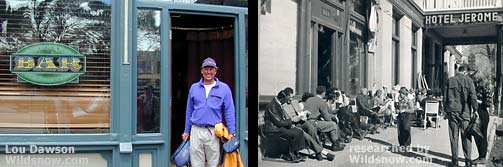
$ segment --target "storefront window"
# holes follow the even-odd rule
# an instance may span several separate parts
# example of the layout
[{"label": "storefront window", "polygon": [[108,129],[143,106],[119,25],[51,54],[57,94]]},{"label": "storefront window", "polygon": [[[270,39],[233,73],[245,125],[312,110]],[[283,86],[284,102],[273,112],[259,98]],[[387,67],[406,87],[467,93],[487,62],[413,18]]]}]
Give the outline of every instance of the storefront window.
[{"label": "storefront window", "polygon": [[111,5],[109,0],[54,1],[49,3],[44,1],[8,0],[0,0],[0,133],[105,133],[110,131],[110,70]]},{"label": "storefront window", "polygon": [[363,25],[357,23],[351,20],[350,29],[351,30],[350,37],[350,52],[349,57],[347,60],[349,72],[348,75],[350,76],[348,77],[349,89],[348,94],[354,96],[358,94],[359,88],[363,87],[364,81],[364,72],[365,72],[363,63],[365,63],[365,53],[363,39],[362,35]]},{"label": "storefront window", "polygon": [[137,117],[137,133],[158,133],[160,129],[160,89],[160,22],[161,22],[159,10],[145,10],[140,9],[138,12],[137,59]]}]

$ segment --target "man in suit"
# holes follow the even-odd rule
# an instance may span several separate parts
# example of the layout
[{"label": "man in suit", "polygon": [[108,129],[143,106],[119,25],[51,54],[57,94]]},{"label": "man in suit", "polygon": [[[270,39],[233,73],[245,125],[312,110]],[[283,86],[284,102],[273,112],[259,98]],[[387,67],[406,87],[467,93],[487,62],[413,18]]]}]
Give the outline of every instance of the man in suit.
[{"label": "man in suit", "polygon": [[266,135],[272,136],[276,136],[284,138],[288,140],[289,151],[286,155],[286,160],[295,162],[304,161],[304,159],[298,155],[298,151],[305,148],[306,140],[304,137],[304,133],[301,129],[297,128],[292,124],[292,120],[287,115],[282,106],[284,104],[289,100],[290,95],[283,90],[278,93],[278,95],[266,106],[264,118],[265,125],[264,131]]},{"label": "man in suit", "polygon": [[305,104],[305,109],[311,112],[307,120],[311,122],[316,126],[318,130],[324,133],[327,133],[332,143],[331,150],[334,151],[340,151],[344,149],[344,145],[340,143],[339,136],[339,129],[337,123],[333,120],[334,116],[329,113],[328,105],[323,99],[327,89],[323,86],[318,86],[316,90],[316,96],[310,98],[306,100]]},{"label": "man in suit", "polygon": [[[315,158],[319,161],[323,160],[322,152],[323,148],[320,141],[317,133],[317,129],[312,121],[307,121],[307,115],[309,112],[305,110],[301,111],[299,103],[297,100],[292,100],[291,98],[293,95],[293,88],[288,87],[283,90],[290,94],[290,98],[286,103],[282,105],[287,114],[289,118],[291,118],[293,123],[297,128],[301,128],[304,132],[304,136],[308,145],[310,149],[314,150],[315,154]],[[330,153],[325,154],[328,160],[332,161],[336,156]]]}]

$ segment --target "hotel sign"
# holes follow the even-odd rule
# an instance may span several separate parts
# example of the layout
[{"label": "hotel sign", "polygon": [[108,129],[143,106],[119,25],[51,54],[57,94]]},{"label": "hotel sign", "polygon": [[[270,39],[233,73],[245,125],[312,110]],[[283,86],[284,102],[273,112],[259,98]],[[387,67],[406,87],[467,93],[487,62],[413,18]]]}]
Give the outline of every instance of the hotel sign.
[{"label": "hotel sign", "polygon": [[52,43],[47,43],[37,43],[26,46],[20,49],[15,53],[10,56],[10,71],[18,76],[18,82],[27,82],[38,85],[49,86],[60,85],[68,83],[78,83],[80,75],[86,73],[86,57],[78,52],[79,51],[71,47],[62,44]]},{"label": "hotel sign", "polygon": [[489,23],[494,22],[501,21],[501,17],[498,12],[472,12],[470,13],[465,13],[447,14],[429,15],[425,15],[425,24],[426,26],[447,25],[466,24],[481,23]]}]

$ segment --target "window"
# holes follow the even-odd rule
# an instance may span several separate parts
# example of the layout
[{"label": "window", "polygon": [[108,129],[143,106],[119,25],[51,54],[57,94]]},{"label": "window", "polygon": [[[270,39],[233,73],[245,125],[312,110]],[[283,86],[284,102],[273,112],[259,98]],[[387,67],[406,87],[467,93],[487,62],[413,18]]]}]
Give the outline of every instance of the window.
[{"label": "window", "polygon": [[348,89],[348,95],[355,96],[358,94],[358,89],[365,86],[365,80],[364,82],[365,74],[364,76],[365,71],[364,66],[365,68],[365,59],[364,40],[362,35],[363,33],[364,26],[351,20],[350,25],[353,25],[351,29],[350,38],[350,44],[349,57],[347,58],[348,72],[348,77],[346,82],[349,84]]},{"label": "window", "polygon": [[159,10],[147,10],[139,9],[138,12],[137,59],[137,93],[136,97],[137,105],[137,133],[158,133],[160,130],[160,66],[160,22],[161,22]]},{"label": "window", "polygon": [[367,0],[353,0],[353,6],[352,4],[353,10],[354,11],[358,13],[363,16],[367,15],[366,14],[366,7],[367,3],[366,5]]},{"label": "window", "polygon": [[400,38],[399,36],[400,28],[399,30],[400,25],[400,21],[399,23],[400,18],[394,16],[393,18],[392,25],[392,29],[393,33],[392,38],[392,77],[393,85],[395,85],[399,84],[400,80],[399,75],[400,70],[399,69],[399,57],[400,49],[399,51],[400,46],[399,42]]},{"label": "window", "polygon": [[[6,6],[0,7],[0,25],[1,29],[0,38],[0,99],[0,133],[106,133],[110,131],[110,84],[111,78],[110,73],[111,65],[110,61],[111,27],[111,2],[107,0],[54,1],[50,3],[38,1],[9,0]],[[55,66],[62,67],[61,63],[57,62],[55,53],[62,53],[61,50],[52,49],[45,44],[71,47],[86,58],[85,62],[79,61],[79,66],[87,66],[77,79],[51,86],[43,86],[19,77],[9,70],[11,57],[23,47],[36,45],[44,47],[39,53],[50,55],[54,56],[52,60]],[[55,72],[50,74],[38,74],[41,79],[51,76],[63,76],[67,75]]]},{"label": "window", "polygon": [[413,25],[412,32],[412,44],[411,48],[412,64],[412,73],[411,77],[412,81],[412,87],[415,88],[417,83],[417,47],[417,34],[418,28],[414,26]]},{"label": "window", "polygon": [[138,166],[141,167],[152,167],[153,165],[153,157],[152,152],[143,152],[138,155],[139,162]]}]

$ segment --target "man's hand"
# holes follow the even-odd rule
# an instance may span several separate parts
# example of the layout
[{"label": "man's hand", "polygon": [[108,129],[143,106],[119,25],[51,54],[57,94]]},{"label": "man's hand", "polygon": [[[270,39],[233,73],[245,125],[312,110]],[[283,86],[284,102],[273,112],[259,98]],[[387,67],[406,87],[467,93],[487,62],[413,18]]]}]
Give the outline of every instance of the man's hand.
[{"label": "man's hand", "polygon": [[183,133],[182,135],[182,139],[185,141],[188,140],[190,135],[187,133]]},{"label": "man's hand", "polygon": [[229,140],[231,140],[234,136],[235,138],[235,134],[229,134]]}]

